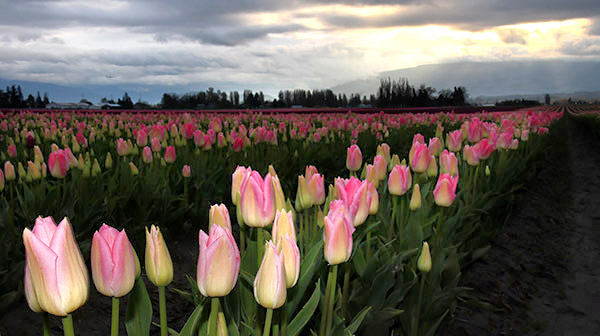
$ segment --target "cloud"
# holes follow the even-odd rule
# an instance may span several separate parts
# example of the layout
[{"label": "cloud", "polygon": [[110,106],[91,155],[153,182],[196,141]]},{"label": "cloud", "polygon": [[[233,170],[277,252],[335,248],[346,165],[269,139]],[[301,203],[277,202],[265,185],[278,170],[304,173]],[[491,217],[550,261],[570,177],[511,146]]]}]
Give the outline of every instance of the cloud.
[{"label": "cloud", "polygon": [[588,34],[596,36],[600,36],[600,16],[592,19],[591,25],[588,28]]},{"label": "cloud", "polygon": [[508,44],[518,44],[525,45],[528,43],[526,42],[525,37],[528,33],[525,31],[517,29],[502,29],[498,31],[497,31],[499,38],[504,42]]},{"label": "cloud", "polygon": [[574,41],[570,41],[563,44],[559,50],[563,54],[571,56],[600,56],[600,38],[592,38],[588,39],[582,39]]}]

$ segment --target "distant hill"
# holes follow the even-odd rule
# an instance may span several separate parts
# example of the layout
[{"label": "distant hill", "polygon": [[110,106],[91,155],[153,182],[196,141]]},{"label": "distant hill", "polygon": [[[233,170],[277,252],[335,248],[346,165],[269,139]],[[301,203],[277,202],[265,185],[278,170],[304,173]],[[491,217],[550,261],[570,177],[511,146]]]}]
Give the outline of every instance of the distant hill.
[{"label": "distant hill", "polygon": [[535,95],[548,93],[594,91],[600,90],[600,61],[587,61],[583,62],[573,61],[544,60],[540,61],[475,62],[465,62],[441,64],[423,65],[415,67],[383,72],[371,78],[353,81],[330,88],[335,92],[350,94],[359,92],[363,95],[368,95],[375,92],[379,86],[380,79],[389,77],[396,80],[401,77],[408,78],[410,85],[418,86],[422,83],[440,90],[460,86],[466,87],[470,98],[483,96]]},{"label": "distant hill", "polygon": [[[527,95],[516,95],[494,96],[479,96],[470,100],[473,102],[479,104],[493,104],[500,101],[520,99],[532,100],[536,100],[540,102],[544,102],[545,94],[529,94]],[[600,91],[579,91],[581,92],[559,93],[549,93],[552,102],[559,100],[566,100],[570,98],[574,101],[581,100],[591,102],[596,101],[600,101]]]}]

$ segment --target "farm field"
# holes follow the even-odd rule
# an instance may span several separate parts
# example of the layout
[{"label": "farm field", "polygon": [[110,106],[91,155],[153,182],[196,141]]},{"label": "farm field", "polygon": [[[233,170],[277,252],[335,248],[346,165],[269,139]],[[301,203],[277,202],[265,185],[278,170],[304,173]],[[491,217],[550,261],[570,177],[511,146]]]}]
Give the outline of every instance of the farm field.
[{"label": "farm field", "polygon": [[[464,302],[482,302],[467,286],[483,292],[477,285],[482,263],[497,255],[498,233],[513,230],[509,216],[523,216],[522,190],[543,177],[552,152],[555,146],[565,132],[578,135],[569,146],[589,146],[576,119],[564,121],[564,111],[576,118],[578,109],[546,106],[512,111],[415,111],[345,113],[305,111],[236,112],[144,111],[3,111],[0,122],[2,171],[0,262],[3,317],[0,321],[0,333],[27,325],[19,335],[39,334],[43,315],[30,309],[72,314],[76,334],[107,334],[111,326],[111,298],[99,293],[93,255],[94,233],[105,223],[125,232],[141,263],[141,274],[131,292],[121,298],[120,334],[137,334],[139,326],[131,321],[143,320],[152,335],[159,334],[161,321],[154,266],[149,260],[148,231],[153,224],[159,227],[172,260],[173,280],[157,285],[166,289],[167,322],[174,334],[195,334],[227,330],[230,335],[253,335],[271,331],[291,335],[338,335],[357,334],[432,335],[438,332],[460,335],[460,321],[465,318]],[[23,284],[26,262],[37,264],[33,247],[25,257],[24,238],[41,217],[52,216],[57,224],[66,216],[84,261],[89,295],[81,306],[57,309],[44,300],[39,278],[31,288]],[[214,266],[202,251],[203,239],[228,239],[230,256]],[[229,287],[220,291],[208,290],[213,272],[228,277]],[[49,317],[49,328],[56,334],[62,333],[61,317]],[[284,270],[284,279],[269,273],[270,263]],[[199,258],[216,270],[203,272]],[[43,271],[32,270],[31,278]]]}]

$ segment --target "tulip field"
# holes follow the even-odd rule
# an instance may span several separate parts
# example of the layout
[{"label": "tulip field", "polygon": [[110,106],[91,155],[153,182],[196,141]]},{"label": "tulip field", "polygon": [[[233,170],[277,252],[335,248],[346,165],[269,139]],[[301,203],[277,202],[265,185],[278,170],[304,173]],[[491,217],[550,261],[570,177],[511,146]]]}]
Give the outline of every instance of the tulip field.
[{"label": "tulip field", "polygon": [[[101,335],[354,335],[434,335],[444,321],[451,321],[457,304],[468,298],[468,289],[460,286],[462,271],[489,251],[488,241],[504,217],[503,206],[523,184],[541,154],[556,121],[566,112],[574,114],[581,112],[561,107],[547,106],[524,110],[465,113],[304,113],[300,110],[219,112],[129,111],[114,113],[95,111],[0,111],[0,311],[4,314],[25,306],[35,314],[37,323],[22,324],[29,334],[93,335],[86,328],[103,320]],[[100,300],[110,302],[110,310],[85,315],[85,325],[79,324],[77,311]]]}]

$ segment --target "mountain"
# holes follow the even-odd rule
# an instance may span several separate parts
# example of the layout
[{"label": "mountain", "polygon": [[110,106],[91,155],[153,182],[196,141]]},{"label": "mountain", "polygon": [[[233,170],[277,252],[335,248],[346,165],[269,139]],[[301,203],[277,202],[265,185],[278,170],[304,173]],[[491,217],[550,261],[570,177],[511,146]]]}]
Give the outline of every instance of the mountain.
[{"label": "mountain", "polygon": [[466,62],[424,65],[415,67],[383,72],[374,77],[345,83],[331,88],[334,92],[339,93],[368,95],[377,91],[380,79],[389,77],[396,80],[401,77],[407,78],[410,84],[418,87],[421,83],[439,90],[462,86],[466,87],[470,97],[489,96],[500,96],[565,92],[590,91],[600,90],[600,77],[598,73],[600,66],[600,61],[579,61],[541,60],[537,61],[476,62]]}]

